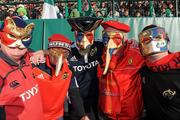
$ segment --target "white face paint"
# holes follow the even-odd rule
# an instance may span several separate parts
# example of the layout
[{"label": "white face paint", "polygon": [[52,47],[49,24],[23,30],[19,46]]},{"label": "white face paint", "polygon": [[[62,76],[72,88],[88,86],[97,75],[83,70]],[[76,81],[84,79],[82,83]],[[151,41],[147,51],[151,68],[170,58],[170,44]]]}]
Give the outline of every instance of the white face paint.
[{"label": "white face paint", "polygon": [[27,48],[23,45],[22,40],[16,40],[15,42],[10,45],[7,46],[10,47],[16,47],[21,49],[25,48]]},{"label": "white face paint", "polygon": [[168,51],[169,48],[168,47],[169,40],[167,35],[164,29],[165,28],[158,27],[154,27],[152,28],[151,28],[141,32],[139,35],[139,38],[141,51],[143,55],[144,56],[148,56],[154,54],[163,52]]},{"label": "white face paint", "polygon": [[142,52],[144,56],[146,56],[158,53],[165,51],[169,50],[168,49],[168,45],[167,41],[163,40],[159,41],[152,41],[147,44],[142,44],[141,48],[142,46]]}]

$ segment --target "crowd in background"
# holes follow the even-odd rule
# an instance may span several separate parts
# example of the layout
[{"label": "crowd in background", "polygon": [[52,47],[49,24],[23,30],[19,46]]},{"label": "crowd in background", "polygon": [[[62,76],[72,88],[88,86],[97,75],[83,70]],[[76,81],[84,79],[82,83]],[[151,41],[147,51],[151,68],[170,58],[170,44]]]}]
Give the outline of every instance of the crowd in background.
[{"label": "crowd in background", "polygon": [[[149,17],[154,16],[159,17],[175,17],[179,14],[176,13],[176,0],[164,0],[154,1],[151,3],[153,1],[148,0],[139,1],[123,0],[113,0],[115,1],[109,0],[100,2],[100,0],[96,0],[98,1],[92,1],[91,3],[92,9],[95,15],[99,17]],[[31,2],[31,0],[1,0],[0,11],[0,20],[2,20],[7,16],[18,15],[16,14],[20,15],[20,11],[22,13],[26,20],[27,19],[39,19],[41,18],[41,14],[43,7],[43,1],[45,0],[40,0]],[[55,2],[56,10],[57,13],[59,18],[66,18],[64,17],[68,14],[65,13],[65,7],[66,5],[65,0],[63,1],[57,1]],[[77,2],[72,2],[72,1],[67,3],[69,17],[75,17],[80,15],[80,14],[77,8],[78,8]],[[83,7],[84,3],[83,5],[82,3],[82,9]],[[84,0],[82,1],[86,1],[88,0]],[[153,15],[152,14],[153,11]]]}]

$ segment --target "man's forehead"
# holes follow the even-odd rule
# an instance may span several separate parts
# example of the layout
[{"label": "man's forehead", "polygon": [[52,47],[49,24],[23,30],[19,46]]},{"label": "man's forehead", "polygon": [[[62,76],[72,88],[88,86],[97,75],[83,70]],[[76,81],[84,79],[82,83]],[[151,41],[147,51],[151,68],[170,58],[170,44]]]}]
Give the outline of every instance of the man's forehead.
[{"label": "man's forehead", "polygon": [[124,32],[111,27],[106,27],[108,28],[104,29],[104,31],[109,32]]},{"label": "man's forehead", "polygon": [[94,29],[93,31],[89,31],[88,33],[88,31],[84,32],[77,31],[77,33],[86,34],[90,33],[94,33]]},{"label": "man's forehead", "polygon": [[52,48],[49,48],[49,50],[62,51],[62,50],[65,51],[67,50],[68,51],[67,49],[60,47],[56,47]]}]

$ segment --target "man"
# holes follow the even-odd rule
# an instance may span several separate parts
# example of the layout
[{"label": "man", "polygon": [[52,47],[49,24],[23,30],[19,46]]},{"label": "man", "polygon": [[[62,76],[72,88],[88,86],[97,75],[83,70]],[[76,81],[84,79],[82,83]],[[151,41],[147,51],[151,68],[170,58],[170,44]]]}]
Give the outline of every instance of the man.
[{"label": "man", "polygon": [[69,93],[71,101],[70,108],[70,119],[73,120],[98,120],[98,112],[97,108],[98,94],[98,85],[97,70],[97,66],[101,61],[101,57],[103,46],[102,42],[94,41],[94,33],[95,29],[99,26],[103,19],[102,18],[86,17],[80,17],[78,18],[74,18],[68,19],[68,21],[74,31],[75,37],[75,42],[71,49],[72,49],[72,51],[69,58],[69,63],[71,67],[76,78],[77,84],[78,85],[81,99],[79,100],[75,99],[74,97],[79,95],[72,92]]},{"label": "man", "polygon": [[99,85],[99,107],[102,114],[103,119],[122,120],[138,120],[140,119],[143,108],[141,81],[140,69],[144,63],[143,58],[140,52],[138,47],[135,47],[132,43],[134,42],[128,42],[128,40],[125,40],[125,33],[128,33],[130,31],[130,27],[127,25],[117,21],[113,20],[109,20],[109,21],[104,22],[100,25],[104,28],[103,34],[102,32],[104,46],[105,45],[103,54],[102,56],[103,60],[103,64],[100,64],[102,65],[98,67],[98,76],[100,80]]},{"label": "man", "polygon": [[42,64],[39,64],[39,68],[35,67],[34,69],[34,73],[38,82],[39,88],[41,95],[42,99],[44,116],[44,120],[52,120],[63,119],[64,109],[64,103],[69,86],[72,75],[72,73],[69,68],[67,58],[71,50],[70,45],[71,45],[71,41],[67,38],[64,36],[60,34],[54,34],[48,39],[49,41],[48,52],[48,56],[46,56],[46,63]]},{"label": "man", "polygon": [[16,120],[14,119],[23,120],[43,120],[43,114],[40,94],[39,91],[38,86],[33,75],[33,71],[29,58],[28,46],[31,44],[32,38],[32,31],[34,27],[33,23],[28,24],[19,17],[17,16],[11,17],[13,18],[8,17],[5,19],[3,24],[0,30],[0,39],[1,43],[0,60],[1,67],[0,68],[0,119],[3,120]]},{"label": "man", "polygon": [[169,50],[169,42],[170,42],[166,32],[164,28],[154,25],[150,25],[146,27],[145,27],[139,35],[140,49],[141,47],[142,54],[145,58],[146,64],[147,67],[143,69],[143,74],[145,79],[143,81],[143,94],[146,112],[147,116],[147,120],[179,120],[180,118],[180,98],[179,94],[180,88],[180,80],[179,82],[180,74],[180,68],[179,64],[180,60],[180,53],[178,52],[174,53],[170,53]]}]

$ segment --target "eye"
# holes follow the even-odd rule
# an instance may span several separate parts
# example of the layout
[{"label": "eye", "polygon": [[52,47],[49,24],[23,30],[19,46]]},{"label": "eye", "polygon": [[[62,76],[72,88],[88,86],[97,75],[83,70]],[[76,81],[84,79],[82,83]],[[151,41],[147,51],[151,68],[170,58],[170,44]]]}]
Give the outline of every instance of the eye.
[{"label": "eye", "polygon": [[158,35],[155,39],[156,40],[160,40],[162,37],[162,35]]},{"label": "eye", "polygon": [[78,35],[79,36],[83,36],[83,33],[82,32],[78,32],[77,36]]},{"label": "eye", "polygon": [[11,49],[16,49],[18,47],[8,47]]},{"label": "eye", "polygon": [[21,39],[24,41],[29,40],[31,37],[32,36],[27,36]]},{"label": "eye", "polygon": [[9,34],[9,38],[10,37],[14,39],[16,38],[13,34]]},{"label": "eye", "polygon": [[148,44],[151,40],[151,38],[144,38],[142,41],[143,43]]}]

